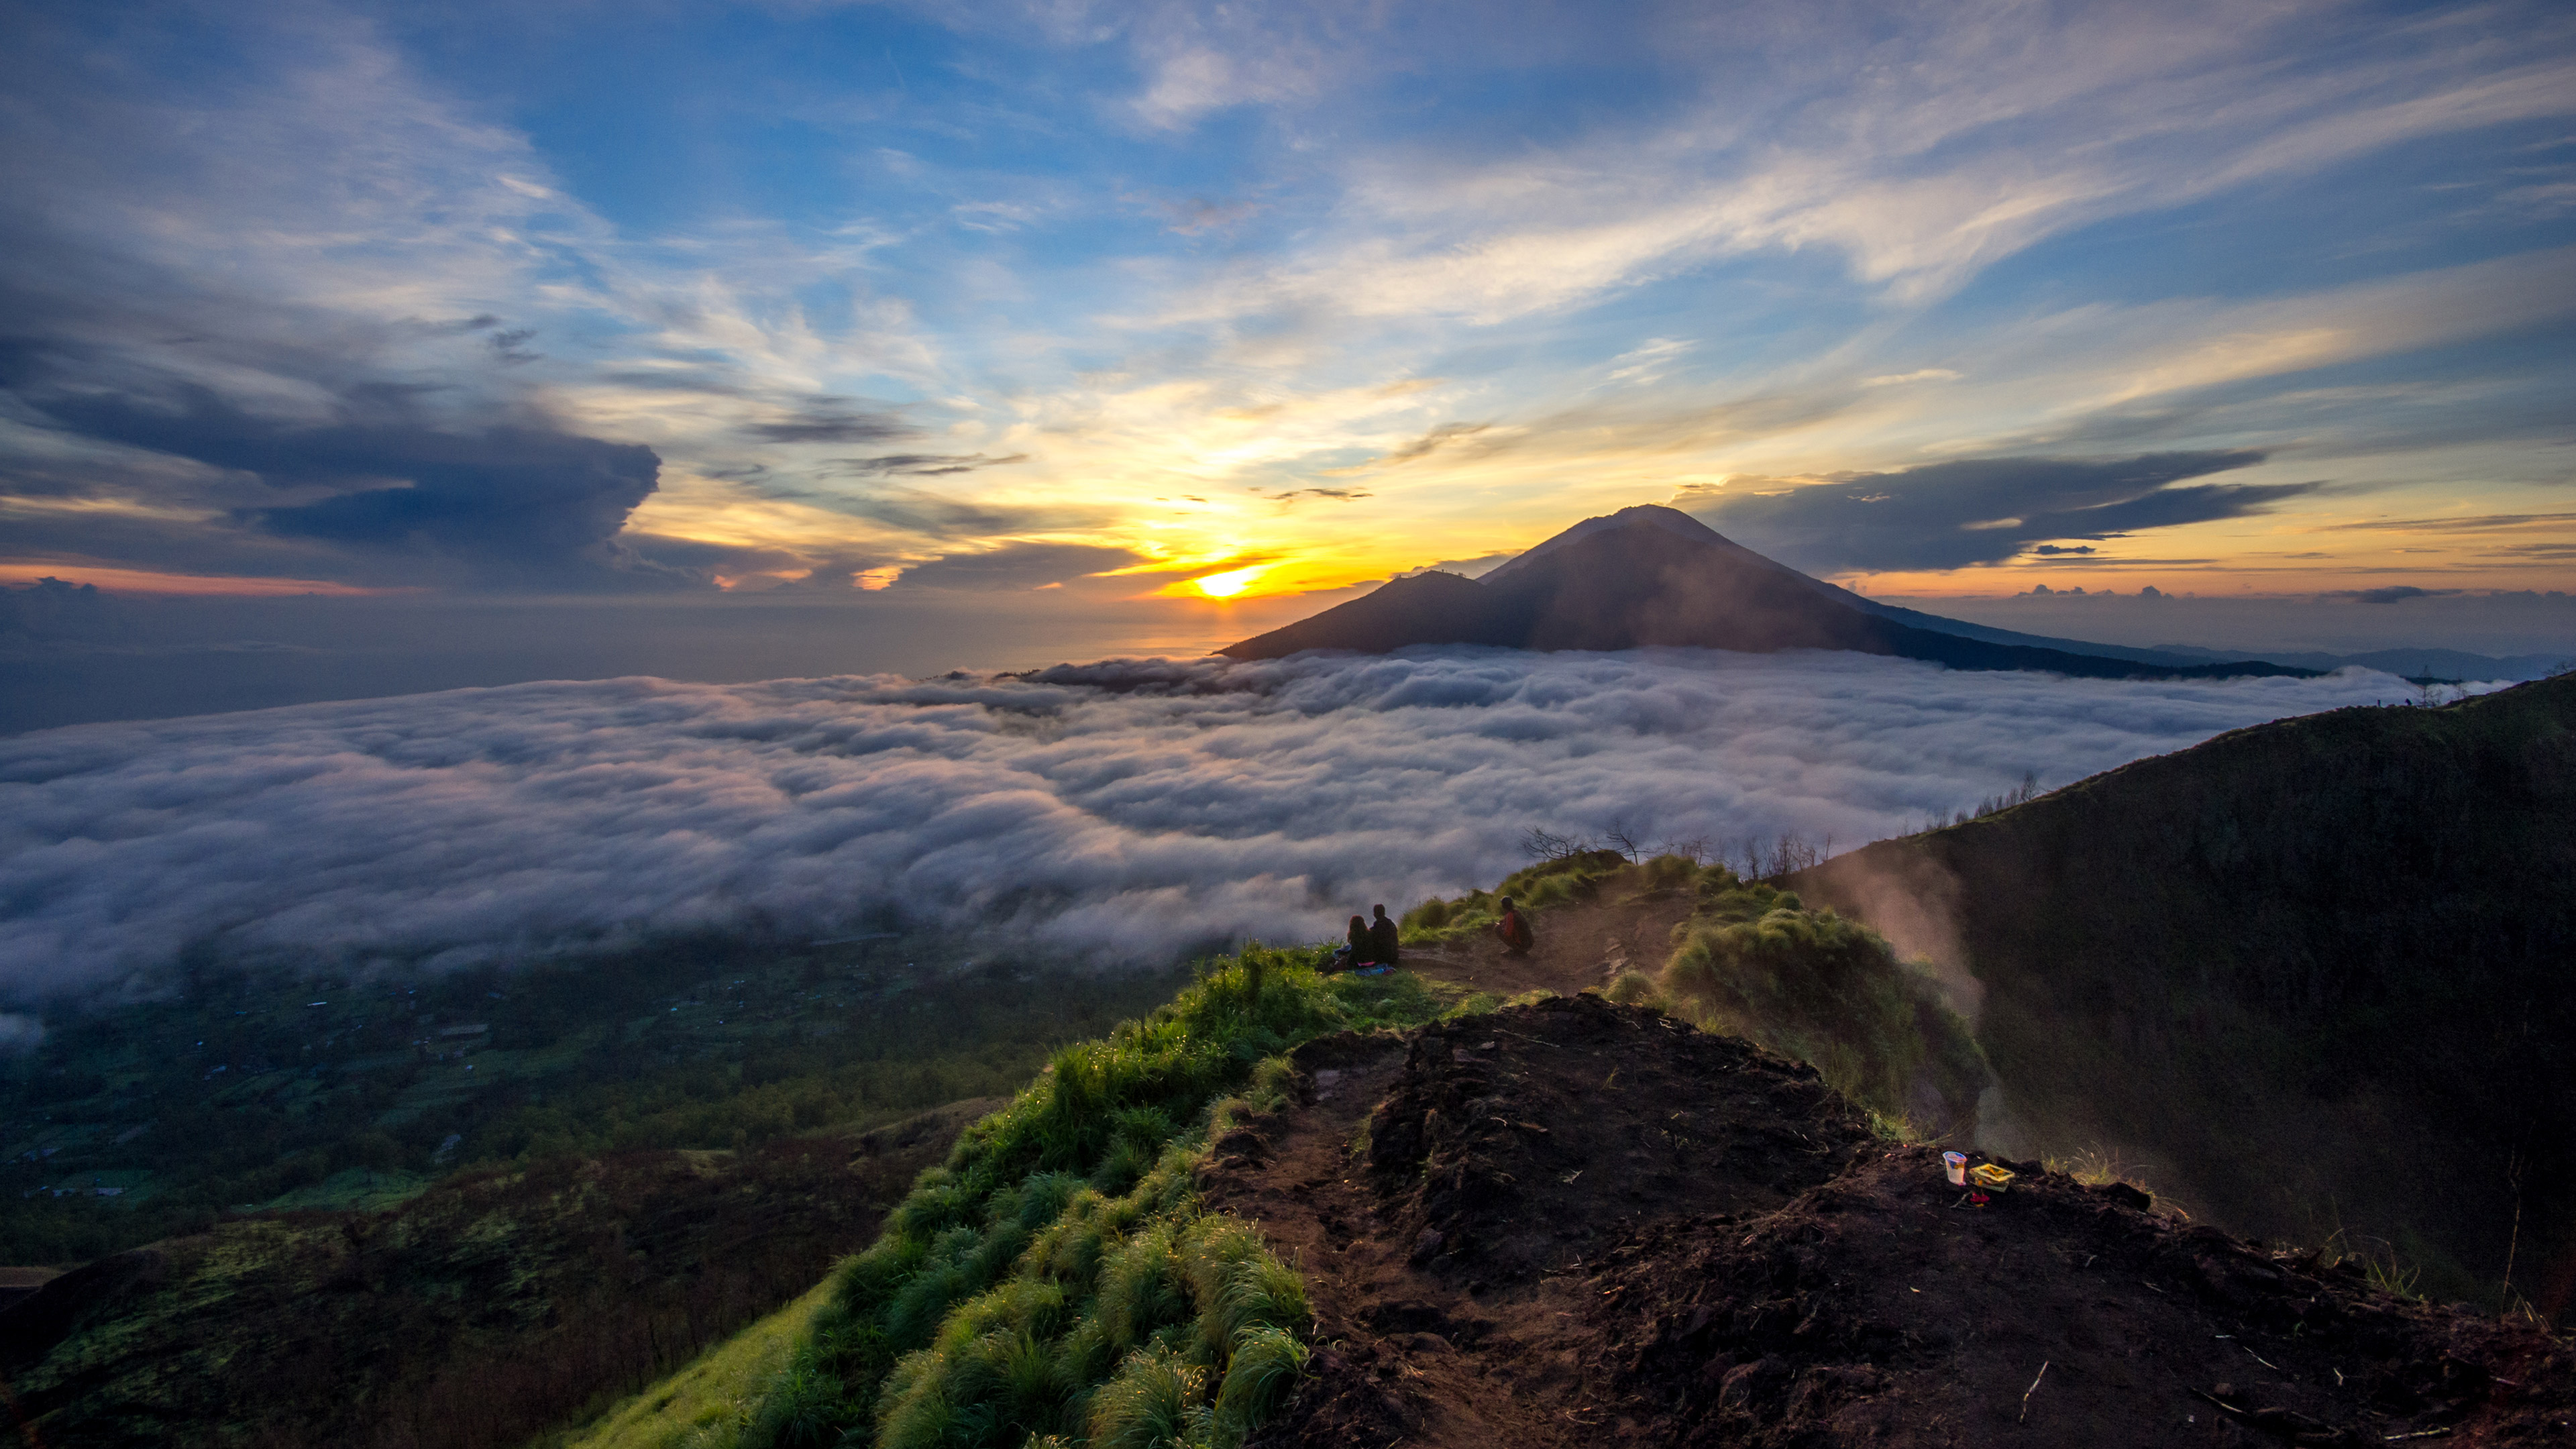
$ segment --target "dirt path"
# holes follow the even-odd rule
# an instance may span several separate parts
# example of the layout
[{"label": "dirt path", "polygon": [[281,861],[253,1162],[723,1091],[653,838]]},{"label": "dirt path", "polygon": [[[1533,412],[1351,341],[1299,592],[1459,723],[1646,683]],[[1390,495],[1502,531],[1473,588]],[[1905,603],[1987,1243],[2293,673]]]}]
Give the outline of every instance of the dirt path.
[{"label": "dirt path", "polygon": [[1807,1069],[1732,1039],[1709,1036],[1591,998],[1566,998],[1418,1034],[1331,1038],[1299,1052],[1301,1106],[1220,1141],[1202,1190],[1210,1204],[1251,1218],[1306,1277],[1317,1315],[1318,1375],[1330,1392],[1303,1407],[1299,1442],[1380,1445],[1396,1442],[1468,1449],[1592,1443],[1614,1422],[1599,1331],[1587,1322],[1586,1261],[1678,1210],[1764,1212],[1843,1169],[1870,1139]]},{"label": "dirt path", "polygon": [[1382,1215],[1356,1143],[1373,1107],[1391,1092],[1407,1059],[1406,1043],[1394,1037],[1336,1038],[1299,1054],[1308,1102],[1267,1136],[1243,1131],[1223,1140],[1206,1189],[1210,1204],[1249,1217],[1305,1276],[1316,1314],[1317,1372],[1334,1386],[1329,1400],[1305,1406],[1304,1423],[1355,1449],[1409,1443],[1433,1446],[1555,1445],[1575,1443],[1570,1372],[1524,1380],[1507,1369],[1500,1375],[1474,1367],[1466,1352],[1490,1347],[1498,1324],[1463,1287],[1421,1269]]}]

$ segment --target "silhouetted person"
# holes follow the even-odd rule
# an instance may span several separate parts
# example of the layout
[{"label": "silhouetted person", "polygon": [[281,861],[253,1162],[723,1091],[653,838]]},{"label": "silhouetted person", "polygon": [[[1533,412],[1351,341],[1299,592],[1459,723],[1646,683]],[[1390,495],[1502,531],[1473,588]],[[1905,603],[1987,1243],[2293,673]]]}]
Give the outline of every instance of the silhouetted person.
[{"label": "silhouetted person", "polygon": [[1500,899],[1501,916],[1495,927],[1496,933],[1505,945],[1508,953],[1514,955],[1524,955],[1534,946],[1534,935],[1525,917],[1515,906],[1511,898],[1504,897]]},{"label": "silhouetted person", "polygon": [[1333,957],[1331,965],[1332,970],[1354,970],[1371,962],[1373,937],[1365,918],[1354,914],[1349,921],[1346,943]]},{"label": "silhouetted person", "polygon": [[1380,904],[1373,907],[1375,920],[1368,928],[1372,947],[1372,958],[1375,963],[1391,967],[1398,965],[1400,953],[1400,931],[1398,923],[1388,917],[1385,906]]}]

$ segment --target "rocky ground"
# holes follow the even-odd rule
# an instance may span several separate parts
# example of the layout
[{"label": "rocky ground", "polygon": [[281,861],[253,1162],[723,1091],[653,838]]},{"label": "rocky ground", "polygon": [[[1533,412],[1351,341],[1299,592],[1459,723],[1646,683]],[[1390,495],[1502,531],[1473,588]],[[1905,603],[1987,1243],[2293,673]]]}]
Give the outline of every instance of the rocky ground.
[{"label": "rocky ground", "polygon": [[1304,1272],[1316,1306],[1319,1347],[1309,1382],[1255,1442],[1263,1446],[1682,1444],[2193,1444],[2576,1443],[2576,1349],[2533,1328],[2377,1292],[2357,1267],[2267,1249],[2162,1213],[2134,1187],[2084,1185],[2018,1162],[2016,1182],[1981,1205],[1945,1180],[1937,1148],[1885,1143],[1806,1066],[1597,997],[1562,997],[1405,1034],[1330,1038],[1297,1053],[1299,1103],[1221,1140],[1203,1183],[1210,1203],[1250,1217]]}]

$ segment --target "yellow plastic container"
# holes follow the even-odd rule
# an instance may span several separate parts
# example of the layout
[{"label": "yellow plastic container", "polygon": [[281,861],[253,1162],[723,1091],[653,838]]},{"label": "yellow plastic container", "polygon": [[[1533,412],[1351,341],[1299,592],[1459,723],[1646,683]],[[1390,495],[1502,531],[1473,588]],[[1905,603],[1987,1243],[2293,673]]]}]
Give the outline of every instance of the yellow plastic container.
[{"label": "yellow plastic container", "polygon": [[1991,1163],[1981,1163],[1969,1169],[1967,1173],[1969,1184],[1988,1193],[2002,1193],[2015,1178],[2015,1173]]}]

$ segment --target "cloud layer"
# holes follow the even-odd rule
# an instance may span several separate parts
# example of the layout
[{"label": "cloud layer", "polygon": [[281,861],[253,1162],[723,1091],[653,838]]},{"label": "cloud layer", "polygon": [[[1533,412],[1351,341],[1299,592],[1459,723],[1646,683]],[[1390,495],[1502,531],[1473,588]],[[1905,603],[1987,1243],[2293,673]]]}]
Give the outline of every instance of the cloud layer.
[{"label": "cloud layer", "polygon": [[1128,660],[993,680],[850,677],[714,687],[647,679],[532,685],[141,724],[79,727],[0,741],[0,998],[12,1004],[157,990],[182,952],[339,963],[486,959],[701,927],[826,935],[888,905],[925,925],[1002,930],[1107,961],[1153,959],[1219,938],[1319,939],[1351,910],[1489,883],[1516,865],[1525,826],[1589,832],[1619,821],[1652,838],[1823,835],[1852,846],[1991,795],[2031,770],[2050,786],[2263,719],[2408,696],[2392,677],[2354,672],[2312,680],[2137,683],[1978,673],[1845,654],[1732,655],[1689,650],[1603,655],[1457,652],[1240,664]]}]

